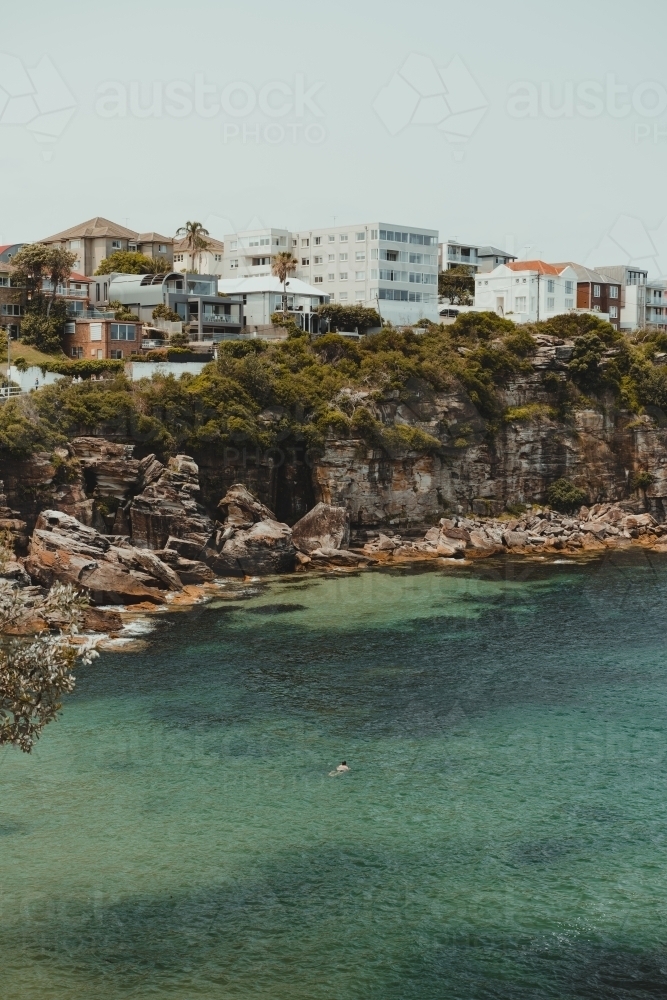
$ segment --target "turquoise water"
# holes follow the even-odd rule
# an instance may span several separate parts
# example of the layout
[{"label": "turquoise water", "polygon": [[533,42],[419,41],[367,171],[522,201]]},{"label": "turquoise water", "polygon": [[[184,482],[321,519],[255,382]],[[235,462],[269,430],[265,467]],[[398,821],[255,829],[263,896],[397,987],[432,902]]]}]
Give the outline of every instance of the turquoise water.
[{"label": "turquoise water", "polygon": [[[457,998],[638,998],[667,996],[667,559],[640,553],[581,565],[483,563],[470,570],[367,574],[253,586],[213,605],[159,618],[144,653],[106,654],[80,676],[77,691],[30,758],[8,749],[0,755],[0,960],[4,995],[22,999],[247,998],[322,1000]],[[352,770],[339,778],[328,774],[344,757]]]}]

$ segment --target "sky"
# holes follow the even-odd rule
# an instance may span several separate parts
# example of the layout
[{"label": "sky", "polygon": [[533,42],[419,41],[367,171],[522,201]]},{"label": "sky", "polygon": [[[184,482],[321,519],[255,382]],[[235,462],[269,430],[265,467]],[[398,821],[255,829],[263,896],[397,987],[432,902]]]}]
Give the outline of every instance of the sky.
[{"label": "sky", "polygon": [[418,0],[254,1],[200,0],[126,0],[46,3],[25,1],[3,7],[0,54],[0,243],[35,241],[99,214],[136,230],[172,235],[187,220],[202,221],[214,236],[266,224],[294,230],[374,221],[437,228],[441,238],[496,245],[522,256],[596,264],[642,262],[654,276],[667,274],[667,197],[663,189],[667,156],[667,4],[662,0],[562,0],[557,4],[543,0]]}]

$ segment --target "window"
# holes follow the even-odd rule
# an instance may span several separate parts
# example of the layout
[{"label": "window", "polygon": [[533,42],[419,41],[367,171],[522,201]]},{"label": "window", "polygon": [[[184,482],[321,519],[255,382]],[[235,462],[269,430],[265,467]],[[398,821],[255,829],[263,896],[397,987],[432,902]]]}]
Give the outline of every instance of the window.
[{"label": "window", "polygon": [[302,256],[301,261],[301,265],[304,266],[309,266],[310,264],[310,259]]},{"label": "window", "polygon": [[217,254],[214,254],[214,259],[217,263],[218,262],[222,261],[222,257],[223,255],[219,253],[215,253]]},{"label": "window", "polygon": [[378,270],[376,269],[371,269],[370,274],[371,281],[372,280],[377,280],[378,278]]},{"label": "window", "polygon": [[549,293],[553,293],[555,289],[555,283],[554,279],[548,279],[547,284],[547,292]]},{"label": "window", "polygon": [[372,248],[370,252],[370,257],[373,261],[378,259],[378,248]]},{"label": "window", "polygon": [[599,298],[601,293],[601,289],[599,284],[594,284],[593,289],[593,297],[595,298]]},{"label": "window", "polygon": [[327,275],[327,280],[330,281],[334,281],[335,279],[335,273],[331,272],[330,271]]},{"label": "window", "polygon": [[318,265],[323,263],[323,258],[320,254],[320,256],[314,256],[313,261],[314,259],[314,264]]},{"label": "window", "polygon": [[609,314],[610,318],[617,319],[618,317],[618,307],[615,305],[610,305],[609,310]]},{"label": "window", "polygon": [[548,312],[549,310],[553,311],[555,308],[555,301],[554,297],[548,297],[547,300],[547,308]]},{"label": "window", "polygon": [[1,314],[4,315],[16,316],[20,316],[24,315],[24,308],[22,305],[14,304],[3,304],[1,308]]},{"label": "window", "polygon": [[328,242],[335,242],[335,235],[331,234],[329,234],[328,237]]},{"label": "window", "polygon": [[166,253],[167,251],[167,247],[165,244],[162,244],[158,245],[158,252],[161,253]]},{"label": "window", "polygon": [[348,280],[348,272],[340,272],[339,275],[339,280],[345,281]]},{"label": "window", "polygon": [[121,249],[121,241],[119,240],[113,240],[111,246],[112,244],[112,249]]},{"label": "window", "polygon": [[270,237],[266,236],[268,237],[261,237],[259,240],[259,245],[262,246],[269,246],[270,244]]},{"label": "window", "polygon": [[340,293],[340,301],[343,302],[343,301],[347,301],[348,297],[348,292],[344,291]]},{"label": "window", "polygon": [[378,230],[376,229],[371,229],[370,234],[370,239],[373,240],[377,240],[378,238]]},{"label": "window", "polygon": [[408,282],[408,272],[404,271],[384,269],[380,269],[379,276],[381,280],[395,281]]},{"label": "window", "polygon": [[235,240],[230,242],[230,250],[237,250],[237,241]]},{"label": "window", "polygon": [[83,347],[79,347],[75,346],[76,347],[71,347],[70,352],[70,357],[78,359],[83,358]]},{"label": "window", "polygon": [[264,266],[270,263],[270,257],[252,257],[252,266]]},{"label": "window", "polygon": [[346,253],[340,253],[339,256],[339,260],[342,261],[347,261],[348,259],[348,254]]},{"label": "window", "polygon": [[615,299],[619,298],[619,290],[618,286],[613,286],[613,285],[609,287],[609,297]]},{"label": "window", "polygon": [[9,278],[6,276],[0,276],[0,287],[8,287],[9,285]]},{"label": "window", "polygon": [[90,339],[92,341],[102,341],[102,323],[91,323],[89,327]]},{"label": "window", "polygon": [[365,231],[361,232],[356,232],[355,235],[355,239],[358,243],[359,242],[365,241],[366,236]]},{"label": "window", "polygon": [[409,281],[412,283],[422,283],[422,274],[418,272],[409,272]]},{"label": "window", "polygon": [[364,281],[365,279],[365,271],[356,271],[355,274],[355,280],[358,281]]},{"label": "window", "polygon": [[360,261],[365,261],[365,256],[366,256],[364,251],[359,251],[355,253],[355,260]]},{"label": "window", "polygon": [[123,356],[123,350],[115,349],[110,350],[110,355],[111,359],[122,360]]},{"label": "window", "polygon": [[314,284],[321,283],[323,283],[323,276],[321,275],[316,275],[314,278]]},{"label": "window", "polygon": [[80,249],[81,245],[81,241],[79,240],[71,240],[69,244],[70,250],[76,250]]},{"label": "window", "polygon": [[110,340],[116,340],[135,341],[135,324],[130,324],[112,323],[110,326]]},{"label": "window", "polygon": [[570,309],[574,307],[574,302],[573,298],[567,298],[566,296],[565,301],[565,307],[566,309]]},{"label": "window", "polygon": [[565,295],[572,295],[574,290],[574,281],[565,281]]},{"label": "window", "polygon": [[302,238],[301,241],[301,247],[308,247],[310,246],[310,242],[309,238]]},{"label": "window", "polygon": [[137,246],[136,242],[129,242],[128,245],[128,251],[131,252],[137,252],[138,247]]},{"label": "window", "polygon": [[517,296],[515,299],[515,311],[522,313],[526,311],[526,296]]},{"label": "window", "polygon": [[314,245],[316,246],[320,246],[321,244],[321,238],[322,237],[318,236],[314,238]]},{"label": "window", "polygon": [[174,263],[183,262],[184,256],[183,254],[178,254],[174,255]]},{"label": "window", "polygon": [[348,242],[348,234],[346,233],[342,233],[340,234],[339,235],[339,241],[342,242]]},{"label": "window", "polygon": [[239,261],[238,259],[234,259],[230,261],[230,268],[233,269],[238,269],[239,265]]},{"label": "window", "polygon": [[335,260],[335,254],[328,254],[328,262],[334,262]]},{"label": "window", "polygon": [[297,242],[298,242],[296,238],[292,238],[292,246],[295,247],[297,246]]}]

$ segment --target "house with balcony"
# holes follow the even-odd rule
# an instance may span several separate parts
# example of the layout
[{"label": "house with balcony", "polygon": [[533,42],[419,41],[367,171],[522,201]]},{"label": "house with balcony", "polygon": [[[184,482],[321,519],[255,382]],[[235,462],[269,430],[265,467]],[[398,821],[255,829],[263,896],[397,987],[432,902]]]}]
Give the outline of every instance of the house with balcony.
[{"label": "house with balcony", "polygon": [[[67,310],[69,315],[83,314],[90,309],[90,289],[91,279],[79,273],[72,272],[67,281],[58,285],[56,289],[56,296],[65,300],[67,304]],[[46,296],[50,296],[52,292],[52,282],[47,279],[42,282],[42,290]]]},{"label": "house with balcony", "polygon": [[174,270],[189,273],[198,273],[223,276],[224,270],[224,242],[208,236],[205,238],[207,245],[206,249],[194,252],[189,250],[186,238],[174,240],[173,248],[173,264]]},{"label": "house with balcony", "polygon": [[628,332],[644,328],[647,323],[647,293],[648,271],[635,266],[625,265],[613,265],[611,266],[597,266],[595,270],[607,280],[620,286],[621,292],[619,329]]},{"label": "house with balcony", "polygon": [[237,279],[253,277],[265,277],[271,274],[271,257],[278,253],[290,251],[294,252],[295,245],[294,238],[289,230],[266,228],[239,232],[226,236],[223,246],[222,270],[211,273],[219,273],[223,279]]},{"label": "house with balcony", "polygon": [[476,245],[460,243],[456,240],[449,240],[449,241],[438,244],[438,271],[448,270],[463,264],[472,267],[475,272],[478,270],[478,248]]},{"label": "house with balcony", "polygon": [[492,246],[486,245],[477,248],[477,260],[478,272],[485,273],[494,270],[499,264],[508,264],[517,260],[516,256]]},{"label": "house with balcony", "polygon": [[657,280],[647,281],[645,288],[645,306],[646,316],[645,323],[646,327],[663,332],[667,332],[667,281],[661,279]]},{"label": "house with balcony", "polygon": [[10,338],[16,341],[20,336],[21,320],[25,313],[26,299],[25,289],[14,284],[12,278],[14,268],[9,262],[0,262],[0,329],[7,332]]},{"label": "house with balcony", "polygon": [[492,271],[476,275],[474,309],[478,311],[492,311],[517,323],[538,322],[576,309],[577,283],[577,273],[571,265],[553,265],[540,260],[516,261],[499,265]]},{"label": "house with balcony", "polygon": [[218,275],[170,272],[166,274],[131,275],[125,274],[109,274],[109,300],[119,302],[146,324],[152,324],[152,314],[156,306],[163,304],[178,315],[191,344],[214,343],[239,335],[243,324],[243,300],[240,294],[218,295]]},{"label": "house with balcony", "polygon": [[96,311],[94,315],[69,319],[65,325],[63,349],[67,356],[73,359],[103,359],[122,360],[141,350],[142,329],[140,322],[117,322],[113,312]]},{"label": "house with balcony", "polygon": [[[165,257],[171,267],[173,262],[173,239],[153,232],[139,233],[101,217],[97,217],[38,241],[47,244],[56,244],[77,254],[74,270],[89,277],[94,275],[103,260],[118,251],[139,252],[151,258]],[[100,297],[95,301],[104,301]]]},{"label": "house with balcony", "polygon": [[[243,302],[243,326],[247,332],[261,334],[272,327],[271,315],[283,310],[283,287],[277,276],[269,276],[235,279],[221,279],[218,283],[219,291],[229,295],[241,295]],[[321,290],[296,278],[290,278],[287,282],[287,308],[289,317],[302,329],[311,333],[321,332],[318,308],[329,301],[329,296]]]}]

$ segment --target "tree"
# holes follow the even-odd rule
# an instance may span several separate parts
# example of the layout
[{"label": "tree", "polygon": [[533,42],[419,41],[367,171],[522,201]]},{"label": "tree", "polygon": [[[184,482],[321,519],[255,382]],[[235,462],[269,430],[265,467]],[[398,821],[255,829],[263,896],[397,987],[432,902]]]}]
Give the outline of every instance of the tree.
[{"label": "tree", "polygon": [[370,329],[381,327],[381,319],[377,310],[359,305],[344,305],[332,302],[318,306],[318,314],[322,320],[327,320],[330,331],[350,331],[356,329],[360,334],[364,334]]},{"label": "tree", "polygon": [[288,251],[281,251],[272,258],[271,270],[273,275],[277,277],[283,286],[282,303],[282,308],[283,316],[287,318],[287,279],[289,275],[294,273],[298,265],[298,260]]},{"label": "tree", "polygon": [[43,299],[43,282],[49,279],[51,287],[45,311],[47,317],[49,317],[57,295],[58,286],[66,283],[69,279],[77,254],[55,245],[36,243],[24,246],[13,256],[12,263],[15,269],[12,279],[13,283],[25,286],[29,304],[41,303]]},{"label": "tree", "polygon": [[197,274],[201,269],[201,260],[203,252],[208,249],[212,244],[205,238],[210,235],[200,222],[194,221],[187,221],[185,225],[177,230],[176,237],[181,236],[185,238],[188,251],[194,263],[195,255],[198,259],[198,263]]},{"label": "tree", "polygon": [[171,322],[181,322],[182,318],[179,314],[163,303],[159,303],[152,311],[152,317],[154,321],[161,319]]},{"label": "tree", "polygon": [[[86,602],[71,586],[54,585],[46,596],[36,596],[0,580],[0,634],[5,640],[0,651],[0,745],[14,745],[29,754],[45,726],[56,718],[62,706],[61,698],[75,688],[74,668],[77,661],[87,665],[97,656],[94,639],[73,645],[72,639],[77,633],[82,611]],[[31,639],[22,637],[36,628],[44,629]]]},{"label": "tree", "polygon": [[448,299],[451,304],[466,305],[472,305],[475,285],[474,277],[475,269],[468,265],[458,265],[450,269],[440,272],[438,276],[438,292],[440,296]]},{"label": "tree", "polygon": [[58,299],[52,306],[50,316],[43,309],[44,302],[43,297],[39,296],[24,317],[21,327],[21,339],[23,343],[34,346],[45,354],[58,354],[62,349],[63,339],[67,314],[67,302],[63,299]]},{"label": "tree", "polygon": [[113,273],[134,274],[161,274],[169,272],[171,268],[166,258],[162,257],[153,258],[138,252],[119,250],[102,260],[95,274],[102,275]]},{"label": "tree", "polygon": [[566,512],[573,512],[587,502],[587,495],[585,491],[577,487],[566,478],[561,478],[548,487],[547,492],[547,500],[550,506],[559,511]]}]

